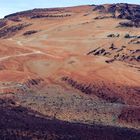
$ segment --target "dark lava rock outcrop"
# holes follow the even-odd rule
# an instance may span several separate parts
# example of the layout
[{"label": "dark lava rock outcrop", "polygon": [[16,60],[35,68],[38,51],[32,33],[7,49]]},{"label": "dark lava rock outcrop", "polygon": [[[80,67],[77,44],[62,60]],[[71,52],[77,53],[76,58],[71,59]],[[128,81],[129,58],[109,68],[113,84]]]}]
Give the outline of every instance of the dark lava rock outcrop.
[{"label": "dark lava rock outcrop", "polygon": [[102,13],[108,13],[113,14],[111,15],[115,18],[127,19],[129,20],[140,19],[140,5],[125,4],[121,3],[120,4],[104,5],[94,6],[96,7],[92,10],[94,11],[98,11]]},{"label": "dark lava rock outcrop", "polygon": [[122,22],[118,23],[121,25],[119,26],[126,27],[134,27],[139,28],[140,26],[140,20],[135,21],[131,20],[133,21]]},{"label": "dark lava rock outcrop", "polygon": [[[114,44],[110,44],[112,45],[106,49],[99,47],[87,53],[87,55],[103,56],[105,56],[111,59],[106,61],[108,63],[110,63],[114,61],[122,61],[128,63],[128,62],[133,64],[134,63],[139,63],[140,61],[140,50],[138,49],[131,50],[127,49],[127,47],[126,46],[122,46],[119,48],[117,48]],[[135,42],[131,40],[131,43],[134,43],[132,44],[137,43],[137,44],[140,42],[136,41],[138,42],[135,41]]]},{"label": "dark lava rock outcrop", "polygon": [[36,9],[20,12],[19,12],[5,16],[4,18],[7,19],[13,19],[14,17],[19,18],[24,18],[24,17],[33,19],[40,18],[54,18],[67,17],[72,15],[68,14],[67,13],[65,10],[65,8],[43,8],[45,9],[41,8],[43,9]]},{"label": "dark lava rock outcrop", "polygon": [[[106,13],[111,15],[109,17],[117,18],[122,19],[126,19],[130,20],[135,23],[133,26],[138,26],[140,21],[140,5],[127,4],[123,3],[117,3],[119,4],[102,5],[90,5],[93,7],[93,11],[99,11],[99,13],[106,14]],[[36,9],[20,12],[19,12],[5,16],[5,19],[10,19],[14,17],[20,18],[25,17],[32,18],[36,18],[53,17],[63,17],[72,16],[69,14],[73,12],[72,11],[70,8],[43,8],[41,9]],[[101,19],[105,17],[106,18],[107,18],[106,16],[102,16]],[[132,23],[128,23],[131,24],[128,26],[131,26]],[[100,17],[99,18],[100,20]]]},{"label": "dark lava rock outcrop", "polygon": [[5,38],[9,37],[13,35],[15,35],[15,33],[25,28],[26,27],[30,26],[32,24],[28,24],[24,23],[25,24],[20,24],[11,26],[9,27],[10,26],[2,28],[0,31],[0,38]]},{"label": "dark lava rock outcrop", "polygon": [[99,11],[99,13],[104,13],[111,14],[113,18],[126,19],[131,21],[125,22],[121,22],[120,25],[124,27],[140,27],[140,5],[125,4],[121,3],[120,4],[104,5],[95,6],[93,10],[94,11]]},{"label": "dark lava rock outcrop", "polygon": [[26,36],[34,34],[38,32],[39,31],[33,30],[31,30],[26,32],[22,35]]}]

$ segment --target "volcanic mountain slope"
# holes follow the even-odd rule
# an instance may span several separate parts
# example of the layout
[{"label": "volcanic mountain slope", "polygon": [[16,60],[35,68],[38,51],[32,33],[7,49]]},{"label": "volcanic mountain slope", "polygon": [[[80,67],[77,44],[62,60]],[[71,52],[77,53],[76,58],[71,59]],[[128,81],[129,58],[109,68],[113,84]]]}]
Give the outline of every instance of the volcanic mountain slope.
[{"label": "volcanic mountain slope", "polygon": [[[41,114],[32,110],[28,109],[16,104],[17,103],[9,98],[9,99],[2,98],[4,99],[0,99],[0,124],[1,122],[0,129],[0,139],[17,140],[15,139],[28,140],[32,139],[51,140],[49,139],[58,140],[58,139],[65,140],[75,140],[79,139],[84,140],[94,139],[99,140],[103,139],[105,136],[108,140],[112,140],[112,137],[114,137],[114,135],[117,140],[122,139],[132,140],[131,139],[130,135],[132,135],[134,139],[138,139],[140,134],[139,131],[135,131],[132,129],[125,129],[106,126],[96,125],[92,126],[84,125],[85,124],[72,123],[56,120],[57,119],[52,120],[48,118],[47,118]],[[111,134],[107,134],[110,133],[111,131]],[[85,133],[82,132],[84,131]]]},{"label": "volcanic mountain slope", "polygon": [[136,129],[140,130],[140,31],[139,24],[140,16],[139,5],[119,4],[112,5],[104,5],[96,6],[96,5],[61,8],[41,9],[37,9],[11,14],[0,20],[0,89],[1,97],[12,98],[18,102],[18,104],[26,108],[29,108],[51,118],[70,122],[92,124],[92,125],[97,124],[104,126],[124,127]]}]

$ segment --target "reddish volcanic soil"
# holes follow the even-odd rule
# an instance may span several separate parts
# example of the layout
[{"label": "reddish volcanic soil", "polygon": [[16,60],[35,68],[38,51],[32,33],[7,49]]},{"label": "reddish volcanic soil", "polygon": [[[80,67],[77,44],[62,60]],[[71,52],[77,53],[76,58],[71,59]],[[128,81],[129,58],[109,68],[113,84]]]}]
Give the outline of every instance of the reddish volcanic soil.
[{"label": "reddish volcanic soil", "polygon": [[[126,128],[140,129],[140,42],[140,32],[139,27],[134,24],[132,28],[127,25],[123,26],[119,23],[126,22],[132,22],[134,19],[128,19],[127,14],[122,17],[122,13],[117,8],[121,8],[122,4],[117,6],[115,15],[112,11],[108,11],[111,5],[103,5],[103,7],[93,6],[84,6],[64,8],[48,9],[36,9],[29,11],[14,14],[6,17],[0,21],[0,93],[1,98],[7,96],[14,99],[19,104],[24,107],[29,108],[42,114],[59,120],[77,123],[96,124],[107,126],[112,126]],[[135,5],[130,6],[131,11],[136,8]]]}]

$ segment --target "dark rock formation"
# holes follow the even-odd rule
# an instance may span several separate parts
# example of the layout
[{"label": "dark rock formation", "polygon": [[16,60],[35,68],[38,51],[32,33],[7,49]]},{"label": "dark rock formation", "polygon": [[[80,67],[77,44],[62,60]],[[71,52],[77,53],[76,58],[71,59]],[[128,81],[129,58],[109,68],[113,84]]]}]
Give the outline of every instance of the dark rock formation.
[{"label": "dark rock formation", "polygon": [[106,10],[104,6],[105,5],[96,5],[98,6],[94,5],[94,7],[93,11],[105,12]]},{"label": "dark rock formation", "polygon": [[109,49],[114,50],[116,50],[117,49],[115,45],[112,43],[110,47],[109,48]]},{"label": "dark rock formation", "polygon": [[138,39],[133,39],[128,43],[131,44],[140,44],[140,39],[136,38]]},{"label": "dark rock formation", "polygon": [[[112,43],[110,47],[107,49],[106,49],[99,47],[87,53],[87,55],[104,56],[108,57],[109,59],[104,62],[108,63],[111,63],[115,61],[122,61],[127,63],[136,64],[134,63],[139,63],[140,59],[140,50],[138,49],[131,50],[127,49],[127,46],[122,46],[118,48]],[[135,44],[139,44],[140,42],[139,40],[136,40],[140,38],[136,38],[139,36],[131,36],[128,34],[126,34],[126,38],[133,38],[135,37],[136,39],[130,41],[129,44],[131,43]]]},{"label": "dark rock formation", "polygon": [[127,33],[128,34],[125,34],[124,38],[129,38],[127,39],[134,38],[137,39],[135,38],[139,39],[140,37],[140,36],[135,35],[131,35]]},{"label": "dark rock formation", "polygon": [[64,14],[66,15],[60,14],[62,15],[57,15],[53,14],[55,15],[51,14],[49,15],[34,15],[30,17],[31,19],[42,18],[59,18],[71,16],[70,14]]},{"label": "dark rock formation", "polygon": [[97,56],[104,55],[102,56],[110,55],[110,52],[107,51],[103,48],[98,47],[98,48],[95,49],[87,53],[87,55],[92,55],[90,54],[95,55],[99,55]]},{"label": "dark rock formation", "polygon": [[40,9],[36,9],[24,11],[11,14],[4,17],[5,18],[18,17],[30,17],[37,14],[42,13],[55,12],[59,12],[64,11],[64,8],[44,8]]},{"label": "dark rock formation", "polygon": [[0,30],[0,38],[5,38],[9,37],[13,35],[20,30],[21,30],[26,27],[30,26],[32,24],[28,24],[24,23],[26,24],[20,24],[8,27],[5,27]]},{"label": "dark rock formation", "polygon": [[41,78],[37,78],[39,79],[31,79],[27,80],[24,84],[27,88],[31,88],[33,86],[37,86],[43,82],[44,80]]},{"label": "dark rock formation", "polygon": [[124,27],[135,27],[139,28],[140,26],[140,5],[134,5],[130,4],[118,3],[120,4],[104,5],[94,6],[93,11],[99,11],[99,13],[104,13],[111,14],[113,18],[126,19],[131,21],[125,22],[121,22],[120,25]]},{"label": "dark rock formation", "polygon": [[98,11],[104,13],[108,13],[113,14],[111,15],[115,18],[127,19],[130,20],[139,19],[140,17],[140,5],[135,5],[123,3],[119,3],[118,4],[106,5],[108,6],[104,5],[95,6],[93,10],[94,11]]},{"label": "dark rock formation", "polygon": [[2,28],[6,26],[7,25],[6,21],[2,20],[0,22],[0,28]]},{"label": "dark rock formation", "polygon": [[67,17],[72,15],[68,14],[66,14],[68,13],[64,11],[66,11],[65,8],[43,8],[45,9],[41,8],[43,9],[36,9],[20,12],[14,13],[6,16],[4,17],[5,19],[22,18],[24,17],[33,19],[40,18],[53,18],[51,17],[55,18],[62,17]]},{"label": "dark rock formation", "polygon": [[93,19],[98,20],[110,18],[113,18],[113,16],[98,16]]},{"label": "dark rock formation", "polygon": [[95,55],[100,55],[104,53],[105,51],[105,49],[99,49],[101,50],[97,50],[94,54]]},{"label": "dark rock formation", "polygon": [[113,37],[111,38],[119,37],[121,35],[119,34],[110,34],[106,37]]},{"label": "dark rock formation", "polygon": [[12,17],[8,19],[12,21],[15,22],[21,22],[22,20],[18,17]]},{"label": "dark rock formation", "polygon": [[140,26],[140,20],[136,21],[133,21],[121,22],[118,24],[122,27],[134,27],[139,28]]},{"label": "dark rock formation", "polygon": [[31,30],[26,32],[22,35],[26,36],[34,34],[38,32],[39,31],[33,30]]}]

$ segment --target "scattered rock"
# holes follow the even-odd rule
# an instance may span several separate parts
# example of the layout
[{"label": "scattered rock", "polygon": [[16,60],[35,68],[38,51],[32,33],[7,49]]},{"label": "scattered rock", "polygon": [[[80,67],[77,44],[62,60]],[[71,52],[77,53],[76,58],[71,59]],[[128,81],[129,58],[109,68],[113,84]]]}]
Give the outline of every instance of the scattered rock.
[{"label": "scattered rock", "polygon": [[101,49],[97,51],[93,54],[96,55],[100,55],[104,53],[105,51],[105,49]]},{"label": "scattered rock", "polygon": [[96,20],[102,19],[113,18],[112,16],[99,16],[94,18]]},{"label": "scattered rock", "polygon": [[121,48],[116,51],[119,52],[123,51],[123,48]]},{"label": "scattered rock", "polygon": [[128,34],[125,34],[124,38],[130,38],[132,37]]},{"label": "scattered rock", "polygon": [[136,59],[138,61],[140,61],[140,56],[137,56]]},{"label": "scattered rock", "polygon": [[130,50],[126,47],[128,46],[122,46],[118,48],[112,43],[110,47],[107,49],[101,48],[99,47],[95,49],[94,50],[89,52],[87,55],[92,55],[105,56],[109,58],[109,60],[104,61],[107,63],[111,63],[115,61],[122,61],[128,63],[135,64],[139,62],[140,56],[139,58],[140,52],[139,54],[140,50],[138,49],[134,50]]},{"label": "scattered rock", "polygon": [[104,61],[107,63],[111,63],[115,61],[115,59],[112,59]]},{"label": "scattered rock", "polygon": [[126,46],[122,46],[122,48],[126,48]]},{"label": "scattered rock", "polygon": [[109,46],[109,49],[114,50],[116,50],[117,49],[113,43],[112,43],[110,48]]},{"label": "scattered rock", "polygon": [[38,32],[39,31],[33,30],[31,30],[26,32],[22,35],[26,36],[34,34]]},{"label": "scattered rock", "polygon": [[110,34],[106,37],[113,37],[111,38],[119,37],[121,35],[117,33],[118,34]]},{"label": "scattered rock", "polygon": [[34,15],[30,17],[31,19],[42,18],[59,18],[71,16],[70,14],[64,14],[66,15],[62,14],[61,15],[53,14],[55,15],[51,14],[53,15]]},{"label": "scattered rock", "polygon": [[87,53],[87,55],[93,54],[95,52],[99,49],[101,48],[99,47]]},{"label": "scattered rock", "polygon": [[61,13],[65,11],[65,8],[36,8],[32,10],[22,11],[24,12],[19,12],[8,15],[4,17],[5,19],[9,18],[18,17],[28,17],[29,18],[35,15],[43,15],[47,14],[51,12],[54,12]]},{"label": "scattered rock", "polygon": [[128,44],[140,44],[140,39],[138,38],[134,38],[136,39],[132,39]]}]

